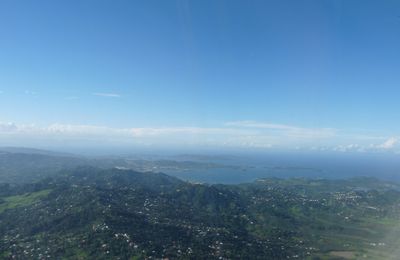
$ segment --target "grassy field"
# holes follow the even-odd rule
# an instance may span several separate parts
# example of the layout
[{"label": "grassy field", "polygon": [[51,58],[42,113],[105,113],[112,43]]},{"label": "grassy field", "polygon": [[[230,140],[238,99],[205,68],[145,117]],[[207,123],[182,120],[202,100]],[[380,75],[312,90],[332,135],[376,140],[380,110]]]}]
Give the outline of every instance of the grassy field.
[{"label": "grassy field", "polygon": [[1,198],[2,202],[0,205],[0,213],[8,209],[10,209],[18,207],[22,207],[30,205],[38,201],[49,194],[51,190],[47,189],[48,190],[43,190],[36,192],[28,193],[21,195],[5,197]]}]

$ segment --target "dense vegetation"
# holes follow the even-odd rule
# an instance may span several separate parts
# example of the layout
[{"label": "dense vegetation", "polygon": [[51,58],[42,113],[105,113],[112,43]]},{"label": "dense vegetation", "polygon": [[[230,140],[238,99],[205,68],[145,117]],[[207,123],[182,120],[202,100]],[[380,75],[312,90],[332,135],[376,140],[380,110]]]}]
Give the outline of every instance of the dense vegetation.
[{"label": "dense vegetation", "polygon": [[82,167],[74,170],[66,170],[53,177],[26,184],[0,184],[0,259],[158,259],[162,258],[177,259],[339,259],[343,258],[396,259],[400,232],[400,195],[399,186],[368,178],[361,178],[346,180],[267,179],[244,185],[209,185],[188,183],[163,174],[147,173],[113,169],[109,170],[87,167]]}]

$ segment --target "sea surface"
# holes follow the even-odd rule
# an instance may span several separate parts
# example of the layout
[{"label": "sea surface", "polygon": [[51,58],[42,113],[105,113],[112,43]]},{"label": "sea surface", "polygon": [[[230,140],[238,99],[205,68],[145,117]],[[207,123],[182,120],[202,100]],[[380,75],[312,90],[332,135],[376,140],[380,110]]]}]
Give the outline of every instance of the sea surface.
[{"label": "sea surface", "polygon": [[[207,162],[212,162],[222,166],[203,169],[177,170],[168,170],[165,173],[187,181],[214,184],[218,183],[223,184],[234,184],[252,182],[258,179],[275,177],[282,178],[312,178],[335,179],[341,179],[362,176],[375,177],[379,179],[389,180],[399,182],[400,180],[400,155],[394,154],[370,154],[330,153],[273,153],[268,154],[250,154],[221,157],[222,156],[211,157],[213,156],[199,158],[198,161]],[[196,160],[195,156],[190,160]]]}]

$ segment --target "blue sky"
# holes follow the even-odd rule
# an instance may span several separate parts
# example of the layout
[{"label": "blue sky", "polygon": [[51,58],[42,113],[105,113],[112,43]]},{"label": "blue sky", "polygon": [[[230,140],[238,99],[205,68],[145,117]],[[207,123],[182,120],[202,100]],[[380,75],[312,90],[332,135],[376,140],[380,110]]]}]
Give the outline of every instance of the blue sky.
[{"label": "blue sky", "polygon": [[222,146],[297,149],[377,150],[385,147],[396,150],[400,128],[399,114],[400,78],[400,3],[396,1],[322,1],[234,1],[20,1],[0,1],[0,145],[31,145],[61,143],[71,140],[81,143],[109,140],[107,144],[132,145]]}]

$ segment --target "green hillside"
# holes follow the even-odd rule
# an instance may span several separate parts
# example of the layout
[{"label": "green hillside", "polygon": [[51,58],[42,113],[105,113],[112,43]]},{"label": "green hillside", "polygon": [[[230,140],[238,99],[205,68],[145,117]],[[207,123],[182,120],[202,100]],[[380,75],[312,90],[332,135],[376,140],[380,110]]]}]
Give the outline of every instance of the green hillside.
[{"label": "green hillside", "polygon": [[104,170],[88,167],[58,173],[57,178],[49,178],[35,183],[13,186],[3,184],[0,201],[0,245],[1,259],[176,259],[397,259],[397,248],[400,236],[400,195],[399,186],[369,178],[361,178],[345,180],[267,179],[248,184],[236,185],[208,185],[187,183],[163,174],[137,172],[122,170]]}]

